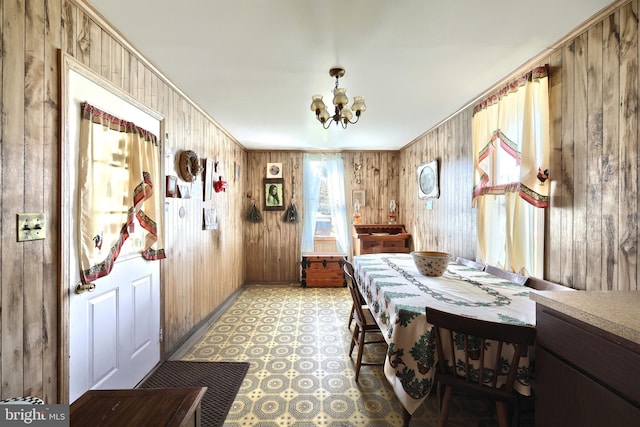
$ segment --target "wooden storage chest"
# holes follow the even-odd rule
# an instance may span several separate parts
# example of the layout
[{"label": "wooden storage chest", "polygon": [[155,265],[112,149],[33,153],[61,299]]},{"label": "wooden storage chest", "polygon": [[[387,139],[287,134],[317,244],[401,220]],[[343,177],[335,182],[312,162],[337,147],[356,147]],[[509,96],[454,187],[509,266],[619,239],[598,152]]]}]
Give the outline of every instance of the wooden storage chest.
[{"label": "wooden storage chest", "polygon": [[339,287],[346,286],[344,279],[344,272],[343,268],[346,257],[344,254],[336,252],[319,253],[319,252],[302,253],[302,262],[301,283],[302,287]]}]

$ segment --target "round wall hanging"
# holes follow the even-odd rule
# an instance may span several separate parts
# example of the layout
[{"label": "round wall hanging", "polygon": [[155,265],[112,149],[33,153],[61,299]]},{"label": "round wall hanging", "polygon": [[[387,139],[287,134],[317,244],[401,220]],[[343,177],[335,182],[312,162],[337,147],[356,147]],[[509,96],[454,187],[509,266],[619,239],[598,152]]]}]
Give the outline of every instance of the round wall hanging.
[{"label": "round wall hanging", "polygon": [[203,169],[200,163],[199,159],[197,155],[194,151],[190,150],[186,150],[181,152],[179,160],[179,171],[182,179],[188,182],[193,182]]}]

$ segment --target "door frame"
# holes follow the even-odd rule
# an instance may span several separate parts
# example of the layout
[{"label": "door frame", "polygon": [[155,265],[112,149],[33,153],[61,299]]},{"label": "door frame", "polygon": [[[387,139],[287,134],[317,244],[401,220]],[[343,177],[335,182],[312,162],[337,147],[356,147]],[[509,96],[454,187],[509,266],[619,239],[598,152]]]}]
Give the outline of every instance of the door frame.
[{"label": "door frame", "polygon": [[[64,236],[70,235],[74,230],[70,215],[66,214],[72,210],[72,195],[69,191],[71,182],[75,177],[70,176],[69,135],[69,103],[68,99],[69,75],[72,71],[87,79],[144,112],[159,121],[160,129],[159,141],[160,145],[160,176],[165,177],[164,155],[165,116],[151,109],[66,53],[59,49],[58,56],[60,82],[59,86],[60,96],[59,109],[60,129],[60,213],[59,244],[60,250],[59,273],[58,306],[58,371],[57,379],[58,403],[69,403],[69,392],[70,370],[69,364],[70,346],[69,338],[70,318],[70,283],[73,277],[70,270],[71,248],[69,242]],[[164,282],[161,267],[159,271],[160,297],[160,329],[164,331]],[[164,196],[164,182],[161,178],[158,191]],[[160,360],[162,360],[164,352],[163,342],[160,341]],[[158,213],[164,218],[164,208]]]}]

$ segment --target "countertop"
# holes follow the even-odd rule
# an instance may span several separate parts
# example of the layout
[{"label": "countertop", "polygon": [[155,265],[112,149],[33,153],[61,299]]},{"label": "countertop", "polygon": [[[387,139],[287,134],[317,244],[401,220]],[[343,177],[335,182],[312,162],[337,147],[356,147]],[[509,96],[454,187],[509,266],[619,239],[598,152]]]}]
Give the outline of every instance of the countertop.
[{"label": "countertop", "polygon": [[578,291],[574,292],[552,291],[531,291],[530,298],[539,304],[567,315],[621,337],[640,345],[640,291]]}]

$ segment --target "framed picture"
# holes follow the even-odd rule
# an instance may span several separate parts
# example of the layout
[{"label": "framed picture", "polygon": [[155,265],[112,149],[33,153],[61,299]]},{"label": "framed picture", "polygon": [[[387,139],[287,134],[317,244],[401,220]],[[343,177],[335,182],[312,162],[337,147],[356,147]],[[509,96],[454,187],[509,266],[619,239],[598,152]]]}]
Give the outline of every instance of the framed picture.
[{"label": "framed picture", "polygon": [[236,162],[234,162],[234,181],[238,181],[240,178],[240,164]]},{"label": "framed picture", "polygon": [[191,198],[191,188],[190,184],[180,184],[179,183],[178,188],[179,197],[185,199]]},{"label": "framed picture", "polygon": [[173,198],[177,197],[177,178],[178,177],[170,175],[166,176],[166,197],[170,197]]},{"label": "framed picture", "polygon": [[267,178],[282,178],[282,163],[267,163],[266,179]]},{"label": "framed picture", "polygon": [[217,213],[216,208],[203,208],[203,230],[214,230],[218,228]]},{"label": "framed picture", "polygon": [[264,211],[280,210],[285,210],[284,201],[284,179],[280,178],[265,178],[263,188],[264,186]]},{"label": "framed picture", "polygon": [[359,204],[359,207],[364,207],[365,205],[365,190],[360,189],[362,190],[353,190],[352,193],[352,205],[355,206],[356,202],[357,200]]},{"label": "framed picture", "polygon": [[431,161],[417,166],[418,194],[419,199],[435,199],[439,198],[438,171],[438,163],[435,159]]},{"label": "framed picture", "polygon": [[204,182],[203,201],[211,200],[212,194],[213,184],[212,179],[213,181],[214,167],[214,163],[212,159],[205,159],[204,164],[205,162],[204,173]]}]

